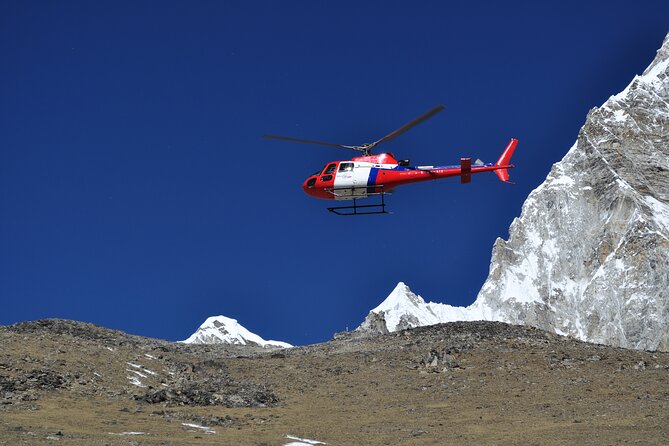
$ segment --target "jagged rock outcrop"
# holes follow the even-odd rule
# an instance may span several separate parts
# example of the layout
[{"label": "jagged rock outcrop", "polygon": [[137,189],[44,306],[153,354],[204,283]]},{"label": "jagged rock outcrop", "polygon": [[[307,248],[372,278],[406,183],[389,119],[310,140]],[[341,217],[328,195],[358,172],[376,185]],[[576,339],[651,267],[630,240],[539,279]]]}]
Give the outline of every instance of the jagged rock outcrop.
[{"label": "jagged rock outcrop", "polygon": [[508,241],[498,239],[494,245],[489,275],[474,304],[465,308],[418,301],[405,291],[400,299],[390,297],[371,312],[358,331],[369,331],[373,321],[378,332],[381,318],[389,331],[415,326],[458,320],[493,320],[529,325],[588,341],[638,349],[669,350],[669,35],[652,64],[623,91],[590,111],[574,145],[563,159],[554,165],[545,182],[530,194],[523,206],[521,214],[510,226]]},{"label": "jagged rock outcrop", "polygon": [[486,310],[488,318],[526,324],[589,341],[639,349],[669,350],[669,35],[653,63],[622,92],[610,98],[602,107],[591,110],[575,144],[561,162],[555,164],[545,182],[530,194],[523,206],[521,216],[512,222],[508,241],[497,239],[493,251],[490,272],[475,305]]},{"label": "jagged rock outcrop", "polygon": [[389,331],[386,322],[385,315],[384,311],[378,312],[371,311],[363,322],[356,330],[358,332],[373,334],[385,334],[389,333]]}]

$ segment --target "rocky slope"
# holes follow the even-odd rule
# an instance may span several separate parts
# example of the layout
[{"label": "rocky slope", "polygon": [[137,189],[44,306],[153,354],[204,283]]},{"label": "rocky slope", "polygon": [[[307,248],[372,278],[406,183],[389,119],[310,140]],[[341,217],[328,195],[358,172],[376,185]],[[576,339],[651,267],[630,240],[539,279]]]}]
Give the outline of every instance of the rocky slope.
[{"label": "rocky slope", "polygon": [[622,92],[610,98],[602,107],[591,110],[576,142],[561,162],[555,164],[545,182],[530,194],[523,206],[521,216],[511,224],[508,241],[498,239],[494,245],[489,275],[473,306],[462,308],[418,301],[407,288],[374,309],[358,330],[380,332],[441,321],[464,320],[496,320],[530,325],[593,342],[633,348],[669,350],[669,35],[651,65]]},{"label": "rocky slope", "polygon": [[266,350],[258,347],[245,347],[243,351],[233,346],[223,345],[216,349],[218,358],[206,358],[210,350],[207,346],[187,345],[132,335],[86,323],[57,319],[48,319],[17,324],[7,327],[0,327],[0,387],[1,407],[30,408],[45,392],[63,390],[83,396],[105,395],[112,399],[123,399],[160,403],[200,405],[227,405],[243,407],[268,404],[277,400],[270,390],[243,381],[232,380],[222,360],[226,356]]},{"label": "rocky slope", "polygon": [[669,444],[669,353],[651,353],[585,343],[530,327],[493,322],[459,322],[429,326],[371,337],[350,336],[322,344],[270,351],[261,347],[183,344],[139,337],[75,321],[45,320],[0,328],[0,445],[30,444],[105,445],[287,445],[306,438],[332,445],[533,444]]}]

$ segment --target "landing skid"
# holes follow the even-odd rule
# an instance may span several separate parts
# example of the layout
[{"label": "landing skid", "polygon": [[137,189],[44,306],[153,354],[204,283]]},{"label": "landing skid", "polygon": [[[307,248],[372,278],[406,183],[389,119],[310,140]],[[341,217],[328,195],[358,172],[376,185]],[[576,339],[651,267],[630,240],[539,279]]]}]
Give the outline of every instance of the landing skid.
[{"label": "landing skid", "polygon": [[328,211],[338,215],[345,216],[365,215],[380,214],[389,214],[385,207],[385,201],[384,199],[385,193],[378,194],[381,196],[381,203],[365,205],[357,205],[357,199],[353,198],[353,206],[345,206],[331,207],[327,208]]}]

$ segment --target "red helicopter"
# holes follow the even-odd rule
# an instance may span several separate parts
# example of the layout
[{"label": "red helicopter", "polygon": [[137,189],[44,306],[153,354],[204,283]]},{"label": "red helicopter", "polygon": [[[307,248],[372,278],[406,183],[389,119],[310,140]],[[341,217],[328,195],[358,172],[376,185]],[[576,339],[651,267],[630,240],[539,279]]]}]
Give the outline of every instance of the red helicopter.
[{"label": "red helicopter", "polygon": [[[264,135],[265,138],[343,148],[361,152],[362,156],[343,161],[332,161],[304,181],[303,188],[306,194],[316,198],[331,200],[353,200],[353,206],[340,206],[326,208],[331,212],[341,215],[387,214],[384,196],[398,186],[411,183],[459,176],[462,183],[470,183],[472,174],[486,172],[494,172],[502,182],[509,182],[508,169],[515,166],[509,163],[518,143],[517,139],[512,138],[496,163],[484,163],[477,159],[472,165],[471,158],[460,158],[460,165],[440,166],[409,166],[409,160],[396,160],[392,153],[371,154],[372,149],[381,143],[393,139],[443,110],[445,106],[439,105],[389,134],[374,142],[357,146],[352,146],[273,135]],[[379,195],[382,201],[376,204],[358,205],[356,200]]]}]

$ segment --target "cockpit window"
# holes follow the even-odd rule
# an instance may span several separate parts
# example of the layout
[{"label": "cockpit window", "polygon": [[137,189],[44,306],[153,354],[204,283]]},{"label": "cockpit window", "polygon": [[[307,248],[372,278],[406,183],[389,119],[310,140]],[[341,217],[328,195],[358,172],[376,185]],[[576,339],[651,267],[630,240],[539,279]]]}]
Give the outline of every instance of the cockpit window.
[{"label": "cockpit window", "polygon": [[325,175],[334,173],[334,172],[336,168],[336,164],[332,163],[334,164],[329,164],[323,173]]},{"label": "cockpit window", "polygon": [[339,172],[349,172],[353,170],[354,164],[352,163],[340,163],[339,170]]}]

